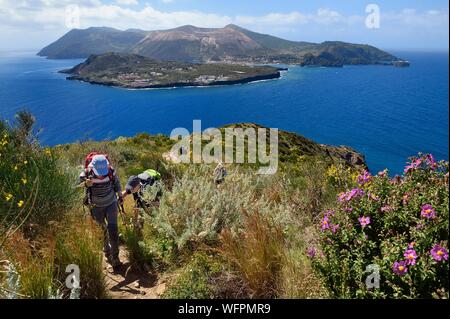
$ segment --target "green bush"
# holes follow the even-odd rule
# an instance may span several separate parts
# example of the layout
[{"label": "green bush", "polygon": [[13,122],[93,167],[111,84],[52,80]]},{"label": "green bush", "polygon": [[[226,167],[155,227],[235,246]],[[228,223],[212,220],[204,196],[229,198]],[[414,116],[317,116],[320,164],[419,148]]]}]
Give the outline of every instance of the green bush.
[{"label": "green bush", "polygon": [[0,230],[13,225],[21,225],[27,220],[32,224],[46,226],[49,221],[61,220],[65,214],[72,206],[76,197],[76,193],[73,187],[73,177],[49,148],[43,148],[34,140],[31,129],[34,119],[29,113],[22,112],[17,115],[16,125],[11,127],[4,122],[0,122],[0,218],[2,222]]},{"label": "green bush", "polygon": [[[353,189],[338,196],[338,203],[335,208],[324,213],[320,223],[321,233],[320,247],[310,247],[309,253],[313,258],[313,265],[323,279],[330,293],[338,298],[415,298],[448,297],[449,282],[448,249],[449,223],[448,162],[436,162],[431,155],[421,155],[413,159],[405,169],[405,176],[390,179],[385,171],[373,177],[367,171],[357,177],[357,185]],[[379,266],[380,282],[379,288],[366,288],[366,277],[374,271],[369,269],[370,265]]]},{"label": "green bush", "polygon": [[131,264],[132,265],[137,268],[143,270],[148,266],[153,266],[154,262],[153,252],[149,244],[147,244],[142,235],[139,231],[131,227],[126,227],[124,237],[127,248],[128,258]]},{"label": "green bush", "polygon": [[156,212],[153,222],[154,226],[163,234],[174,241],[179,249],[189,246],[217,241],[220,231],[225,228],[238,231],[242,224],[242,211],[258,209],[261,214],[279,215],[280,220],[283,216],[285,207],[284,203],[271,202],[270,198],[274,193],[269,189],[274,181],[274,177],[256,175],[253,171],[241,171],[237,169],[231,169],[224,183],[218,187],[214,184],[212,175],[213,167],[205,166],[191,166],[185,173],[182,178],[175,181],[171,192],[164,192],[161,198],[159,208]]},{"label": "green bush", "polygon": [[168,288],[162,296],[162,298],[171,299],[207,299],[214,298],[216,289],[215,285],[213,285],[213,280],[221,271],[221,264],[211,256],[209,256],[202,252],[197,252],[192,256],[191,260],[182,270],[174,282],[170,283]]}]

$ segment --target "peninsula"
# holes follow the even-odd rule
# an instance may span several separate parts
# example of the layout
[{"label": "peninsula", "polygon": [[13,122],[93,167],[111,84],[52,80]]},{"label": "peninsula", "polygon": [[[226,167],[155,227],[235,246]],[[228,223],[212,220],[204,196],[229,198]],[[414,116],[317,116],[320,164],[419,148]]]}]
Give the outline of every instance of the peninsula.
[{"label": "peninsula", "polygon": [[264,80],[280,78],[280,71],[284,69],[268,66],[252,66],[232,64],[213,63],[205,64],[168,61],[160,61],[134,54],[114,53],[107,53],[99,55],[92,55],[84,62],[70,69],[59,72],[69,74],[67,80],[78,80],[91,83],[133,89],[164,88],[196,86],[232,85]]}]

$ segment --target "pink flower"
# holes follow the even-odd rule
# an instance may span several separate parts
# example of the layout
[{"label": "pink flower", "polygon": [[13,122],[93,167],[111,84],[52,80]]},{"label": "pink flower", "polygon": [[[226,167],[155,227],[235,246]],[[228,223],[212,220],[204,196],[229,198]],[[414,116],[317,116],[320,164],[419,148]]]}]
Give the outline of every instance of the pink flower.
[{"label": "pink flower", "polygon": [[313,247],[309,247],[307,250],[307,254],[310,258],[314,258],[316,255],[316,249]]},{"label": "pink flower", "polygon": [[335,215],[335,211],[333,210],[329,210],[325,212],[324,215],[325,217],[326,215],[329,219],[330,216],[334,216]]},{"label": "pink flower", "polygon": [[338,201],[341,202],[345,201],[346,195],[346,193],[345,193],[341,192],[343,193],[338,194]]},{"label": "pink flower", "polygon": [[437,164],[432,154],[428,154],[425,156],[425,160],[428,166],[433,170],[435,170],[437,168]]},{"label": "pink flower", "polygon": [[330,228],[329,217],[325,215],[322,220],[321,225],[322,225],[321,228],[323,230],[329,229]]},{"label": "pink flower", "polygon": [[363,228],[371,223],[370,217],[368,217],[362,216],[358,218],[358,220]]},{"label": "pink flower", "polygon": [[340,227],[339,224],[334,224],[336,225],[332,225],[331,230],[333,234],[337,232],[338,231]]},{"label": "pink flower", "polygon": [[363,190],[358,188],[355,188],[350,191],[346,193],[346,201],[350,201],[355,198],[360,197],[364,195],[364,191]]},{"label": "pink flower", "polygon": [[420,158],[416,158],[418,159],[414,159],[405,167],[404,172],[406,174],[418,168],[422,165],[422,159]]},{"label": "pink flower", "polygon": [[404,256],[407,264],[410,265],[414,265],[416,264],[416,260],[418,256],[417,255],[416,251],[413,249],[409,249],[405,251]]},{"label": "pink flower", "polygon": [[405,275],[406,274],[408,270],[406,261],[402,261],[398,262],[394,262],[393,267],[393,272],[398,275],[401,276]]},{"label": "pink flower", "polygon": [[357,177],[357,180],[358,184],[363,185],[371,181],[372,177],[372,176],[366,169],[362,174]]},{"label": "pink flower", "polygon": [[338,200],[339,202],[350,201],[355,198],[360,197],[364,195],[364,191],[363,190],[358,188],[355,188],[345,193],[340,193],[338,196]]},{"label": "pink flower", "polygon": [[436,216],[436,212],[434,208],[429,204],[427,204],[422,206],[421,215],[423,217],[429,219],[434,219]]},{"label": "pink flower", "polygon": [[448,260],[448,251],[443,247],[437,244],[430,250],[430,253],[435,261],[439,262],[443,260]]},{"label": "pink flower", "polygon": [[378,176],[383,178],[387,176],[387,170],[383,170],[383,171],[378,172],[377,176],[378,174]]}]

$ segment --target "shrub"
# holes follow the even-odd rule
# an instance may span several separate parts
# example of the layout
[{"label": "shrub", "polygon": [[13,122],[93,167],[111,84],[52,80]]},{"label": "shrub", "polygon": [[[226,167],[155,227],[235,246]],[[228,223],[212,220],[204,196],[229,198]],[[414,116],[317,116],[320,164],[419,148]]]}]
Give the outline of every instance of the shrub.
[{"label": "shrub", "polygon": [[222,246],[220,250],[224,257],[230,261],[235,267],[237,271],[242,277],[250,290],[251,297],[258,298],[271,298],[276,297],[278,293],[281,270],[284,257],[284,239],[283,234],[280,228],[272,224],[269,219],[256,212],[245,215],[244,227],[241,233],[235,236],[228,230],[224,230],[221,235]]},{"label": "shrub", "polygon": [[206,255],[204,252],[197,252],[192,257],[190,262],[184,267],[179,275],[173,282],[169,284],[168,288],[162,296],[162,298],[173,299],[209,299],[215,297],[216,288],[213,280],[221,271],[221,264],[211,256]]},{"label": "shrub", "polygon": [[128,258],[132,266],[142,270],[146,270],[146,267],[153,265],[154,261],[153,252],[150,246],[145,242],[141,233],[137,230],[131,227],[125,227],[125,245],[127,246],[127,250]]},{"label": "shrub", "polygon": [[2,230],[13,225],[21,225],[28,219],[30,223],[45,226],[52,220],[61,220],[66,212],[72,207],[76,193],[73,187],[73,178],[50,149],[40,147],[33,137],[31,130],[34,119],[27,113],[22,112],[18,114],[16,126],[10,127],[4,122],[0,122],[0,198],[0,218],[3,222],[0,226],[0,235]]},{"label": "shrub", "polygon": [[[385,171],[373,177],[367,171],[358,176],[357,183],[352,190],[339,195],[335,209],[325,212],[321,220],[321,238],[320,247],[311,247],[309,252],[313,259],[314,267],[323,278],[326,286],[332,295],[342,298],[424,298],[448,296],[448,244],[449,226],[448,177],[448,162],[436,162],[431,155],[421,155],[411,159],[411,163],[406,167],[404,176],[390,179]],[[368,275],[373,272],[374,267],[378,267],[381,280],[379,288],[367,288],[365,282]]]},{"label": "shrub", "polygon": [[[203,242],[209,242],[217,240],[219,232],[224,228],[233,228],[241,222],[241,209],[259,204],[255,197],[258,187],[259,179],[246,174],[236,172],[230,173],[225,182],[218,189],[214,183],[211,174],[212,170],[207,166],[193,167],[189,168],[182,178],[175,181],[171,192],[166,192],[162,195],[159,208],[155,216],[154,224],[160,232],[173,240],[180,250],[188,244],[197,244]],[[260,201],[268,208],[262,197]]]}]

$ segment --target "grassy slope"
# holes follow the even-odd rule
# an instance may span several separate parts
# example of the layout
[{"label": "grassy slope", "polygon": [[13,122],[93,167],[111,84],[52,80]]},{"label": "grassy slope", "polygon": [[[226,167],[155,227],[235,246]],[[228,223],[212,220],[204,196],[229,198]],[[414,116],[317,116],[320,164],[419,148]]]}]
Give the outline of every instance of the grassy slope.
[{"label": "grassy slope", "polygon": [[[316,214],[334,200],[339,187],[328,183],[327,170],[331,165],[348,166],[341,158],[327,155],[324,147],[299,135],[282,131],[280,135],[280,170],[276,175],[267,177],[257,176],[252,166],[233,165],[227,166],[229,176],[219,190],[213,185],[211,174],[214,166],[172,164],[165,161],[162,154],[170,150],[173,142],[165,136],[152,136],[143,134],[130,138],[122,138],[107,142],[90,142],[57,146],[55,151],[68,160],[73,167],[82,163],[84,154],[94,150],[109,153],[124,185],[126,176],[138,173],[149,167],[159,170],[163,176],[165,191],[160,206],[151,212],[152,217],[145,216],[144,236],[137,239],[135,234],[128,233],[127,248],[134,255],[129,257],[141,266],[147,264],[159,273],[173,274],[164,298],[255,297],[319,297],[324,295],[324,291],[314,276],[304,253],[307,241],[311,239],[311,224]],[[235,238],[230,234],[222,238],[221,230],[244,231],[255,240],[246,242],[246,246],[240,247],[241,240]],[[243,257],[235,248],[244,250],[257,258],[241,270],[234,265],[243,264]],[[226,126],[246,128],[259,126],[249,123]],[[127,199],[126,210],[132,216],[132,199]],[[273,263],[278,263],[277,269],[265,268]],[[270,232],[281,232],[274,240]],[[122,224],[121,230],[126,233]]]},{"label": "grassy slope", "polygon": [[[145,226],[142,233],[125,228],[120,218],[119,225],[131,262],[139,269],[149,269],[158,275],[171,274],[164,298],[231,297],[319,297],[324,295],[323,289],[313,273],[304,252],[309,242],[315,238],[313,224],[317,214],[332,203],[338,191],[345,187],[330,181],[327,172],[332,163],[339,167],[338,160],[325,155],[320,145],[291,133],[280,132],[281,165],[278,173],[272,176],[256,175],[253,166],[227,165],[229,175],[220,187],[216,187],[212,179],[213,165],[186,165],[172,164],[163,159],[162,153],[169,151],[174,142],[165,136],[142,134],[133,137],[101,142],[90,141],[58,146],[40,151],[45,158],[55,159],[73,180],[81,168],[85,154],[96,151],[108,153],[124,185],[127,177],[152,167],[162,173],[164,192],[159,205],[144,215]],[[0,258],[11,260],[21,275],[19,293],[32,298],[47,298],[61,291],[67,298],[70,292],[64,288],[65,267],[70,261],[80,265],[85,284],[80,296],[86,298],[104,298],[107,292],[102,278],[101,237],[95,226],[83,212],[81,205],[82,191],[67,206],[68,211],[60,214],[58,221],[33,209],[31,214],[42,217],[37,225],[25,224],[23,230],[10,237],[0,251]],[[126,200],[126,210],[129,218],[134,217],[132,198]],[[256,126],[253,124],[241,124],[241,128]],[[248,260],[242,252],[247,252],[253,258]],[[60,188],[68,187],[61,183],[53,183]],[[51,196],[56,191],[41,194]],[[246,241],[240,237],[246,233]]]}]

